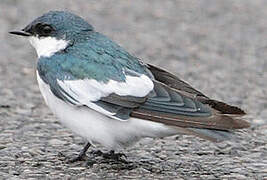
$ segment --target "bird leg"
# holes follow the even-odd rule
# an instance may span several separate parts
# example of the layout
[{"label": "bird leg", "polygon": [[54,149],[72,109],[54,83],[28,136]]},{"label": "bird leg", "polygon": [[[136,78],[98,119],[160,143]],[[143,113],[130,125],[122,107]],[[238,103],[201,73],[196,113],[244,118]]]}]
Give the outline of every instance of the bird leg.
[{"label": "bird leg", "polygon": [[91,145],[89,142],[84,146],[84,147],[77,157],[70,159],[69,162],[71,163],[83,160],[84,156],[85,158],[86,152]]},{"label": "bird leg", "polygon": [[[97,156],[102,156],[103,158],[112,160],[117,161],[126,161],[124,160],[128,157],[125,154],[121,153],[115,153],[115,151],[113,150],[109,151],[111,152],[103,153],[102,151],[98,150],[99,151],[94,151],[90,153],[93,154]],[[88,148],[92,145],[88,142],[84,147],[77,157],[71,158],[73,159],[68,160],[69,163],[77,162],[78,161],[82,161],[86,155],[86,153],[88,149]],[[123,157],[125,158],[122,158]]]}]

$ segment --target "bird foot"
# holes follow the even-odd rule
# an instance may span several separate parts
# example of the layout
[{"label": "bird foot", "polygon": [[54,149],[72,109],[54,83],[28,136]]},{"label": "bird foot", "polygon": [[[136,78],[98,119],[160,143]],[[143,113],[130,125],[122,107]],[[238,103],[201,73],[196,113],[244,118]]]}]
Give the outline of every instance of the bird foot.
[{"label": "bird foot", "polygon": [[119,161],[123,159],[127,159],[127,156],[123,153],[115,153],[114,150],[108,151],[110,152],[105,153],[99,150],[95,150],[97,151],[92,151],[89,153],[97,156],[101,156],[106,159],[109,159]]},{"label": "bird foot", "polygon": [[127,156],[123,153],[115,153],[112,149],[110,152],[106,153],[104,153],[102,154],[103,158],[109,159],[117,161],[125,161],[126,158],[127,160]]},{"label": "bird foot", "polygon": [[69,163],[73,163],[79,161],[81,161],[85,160],[86,154],[86,152],[91,145],[90,143],[87,143],[77,157],[71,158],[70,158],[66,161]]},{"label": "bird foot", "polygon": [[79,155],[73,158],[68,158],[67,162],[70,163],[72,163],[80,161],[84,161],[86,159],[86,155],[80,155],[79,153]]},{"label": "bird foot", "polygon": [[[103,153],[102,151],[98,150],[94,151],[92,151],[89,153],[96,157],[100,156],[104,158],[105,159],[111,160],[119,162],[126,162],[127,156],[123,153],[115,153],[114,150],[111,150],[111,151],[107,153]],[[90,143],[87,143],[85,147],[83,149],[79,154],[79,155],[73,158],[68,158],[61,153],[59,153],[59,156],[64,156],[66,161],[69,163],[73,163],[78,161],[82,161],[86,160],[86,152],[91,145]]]},{"label": "bird foot", "polygon": [[98,150],[94,150],[90,151],[90,154],[97,156],[103,156],[104,153],[102,151]]}]

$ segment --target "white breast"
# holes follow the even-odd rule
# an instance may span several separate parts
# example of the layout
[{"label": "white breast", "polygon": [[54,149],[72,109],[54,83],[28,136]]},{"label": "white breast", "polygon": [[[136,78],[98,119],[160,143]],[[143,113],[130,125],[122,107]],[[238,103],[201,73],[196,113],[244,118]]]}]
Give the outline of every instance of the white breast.
[{"label": "white breast", "polygon": [[127,121],[121,121],[110,118],[95,111],[83,106],[79,107],[68,104],[58,98],[51,92],[50,88],[39,76],[37,71],[37,78],[40,90],[44,98],[46,103],[52,111],[59,119],[61,123],[72,130],[72,131],[85,138],[90,142],[97,142],[110,149],[114,149],[130,145],[138,140],[143,137],[162,137],[177,134],[177,129],[174,129],[159,123],[133,118],[132,118]]}]

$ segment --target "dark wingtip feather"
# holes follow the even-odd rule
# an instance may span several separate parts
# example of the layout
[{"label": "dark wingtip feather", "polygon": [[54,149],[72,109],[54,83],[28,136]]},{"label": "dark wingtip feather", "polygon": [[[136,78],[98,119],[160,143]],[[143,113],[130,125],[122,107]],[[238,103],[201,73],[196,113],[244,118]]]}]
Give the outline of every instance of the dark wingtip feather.
[{"label": "dark wingtip feather", "polygon": [[212,108],[219,111],[223,114],[229,114],[238,115],[243,116],[241,115],[246,115],[245,111],[244,111],[241,109],[235,106],[233,106],[226,104],[226,103],[215,100],[209,99],[203,99],[199,101],[203,102],[201,103],[207,104]]}]

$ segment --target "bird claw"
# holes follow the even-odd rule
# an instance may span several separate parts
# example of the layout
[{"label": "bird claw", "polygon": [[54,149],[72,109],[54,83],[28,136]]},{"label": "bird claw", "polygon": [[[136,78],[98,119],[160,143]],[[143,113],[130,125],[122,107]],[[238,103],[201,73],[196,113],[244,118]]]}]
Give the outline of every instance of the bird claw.
[{"label": "bird claw", "polygon": [[85,160],[86,158],[85,159],[86,155],[79,156],[81,155],[79,153],[79,155],[73,158],[68,159],[67,161],[68,163],[72,163]]},{"label": "bird claw", "polygon": [[103,156],[104,153],[102,151],[98,150],[93,150],[89,153],[97,156]]},{"label": "bird claw", "polygon": [[123,153],[116,153],[112,150],[108,153],[103,153],[103,155],[102,156],[107,159],[111,159],[117,161],[125,161],[126,158],[127,160],[127,156]]}]

